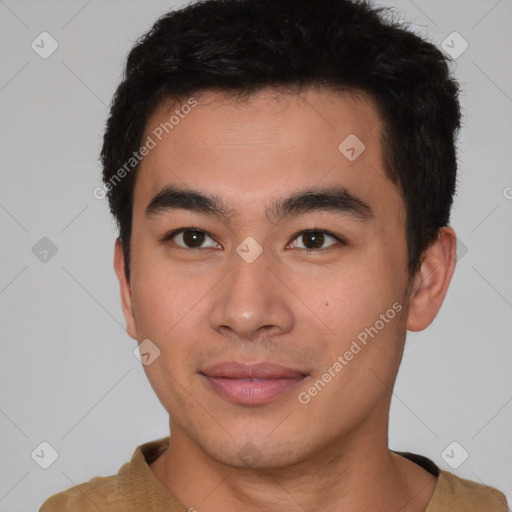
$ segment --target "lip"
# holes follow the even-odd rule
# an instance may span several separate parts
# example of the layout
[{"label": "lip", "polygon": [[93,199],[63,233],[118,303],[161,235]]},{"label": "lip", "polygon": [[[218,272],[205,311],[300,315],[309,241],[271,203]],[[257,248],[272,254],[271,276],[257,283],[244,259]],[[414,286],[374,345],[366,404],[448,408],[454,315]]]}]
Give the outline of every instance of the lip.
[{"label": "lip", "polygon": [[245,405],[261,405],[272,401],[296,387],[308,374],[301,370],[283,366],[275,363],[266,362],[253,364],[246,364],[234,361],[224,361],[208,367],[199,372],[213,391],[233,403]]}]

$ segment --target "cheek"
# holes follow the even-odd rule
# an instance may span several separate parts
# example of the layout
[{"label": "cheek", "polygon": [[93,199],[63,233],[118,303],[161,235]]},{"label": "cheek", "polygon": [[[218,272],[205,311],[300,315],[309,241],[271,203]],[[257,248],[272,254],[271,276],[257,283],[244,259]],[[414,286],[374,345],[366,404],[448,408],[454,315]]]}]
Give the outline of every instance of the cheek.
[{"label": "cheek", "polygon": [[316,282],[313,294],[302,288],[311,305],[313,310],[318,312],[319,316],[336,335],[340,334],[354,336],[359,331],[372,324],[396,302],[401,300],[401,277],[393,275],[393,271],[382,262],[362,257],[344,265],[340,265],[336,272],[332,272]]},{"label": "cheek", "polygon": [[340,356],[344,359],[343,368],[335,380],[338,384],[331,386],[341,392],[342,388],[353,389],[361,386],[380,385],[371,369],[385,380],[391,379],[400,358],[405,330],[402,285],[402,277],[394,272],[393,267],[383,253],[375,249],[374,254],[380,258],[363,256],[351,260],[320,282],[313,297],[311,309],[317,312],[321,321],[318,325],[326,325],[324,342],[326,346],[323,371]]},{"label": "cheek", "polygon": [[159,355],[151,364],[143,367],[147,377],[159,399],[165,404],[173,403],[175,407],[183,406],[180,390],[180,383],[185,381],[188,370],[187,365],[197,334],[197,318],[201,311],[201,304],[197,302],[203,294],[198,286],[193,287],[183,279],[158,270],[155,266],[148,265],[143,272],[139,272],[134,278],[132,293],[137,331],[141,340],[149,339],[159,349]]},{"label": "cheek", "polygon": [[190,326],[190,319],[193,315],[195,309],[199,307],[198,301],[201,296],[202,281],[199,277],[192,282],[180,272],[172,271],[156,259],[148,259],[144,264],[140,258],[134,269],[132,284],[132,301],[139,335],[163,342],[176,333]]}]

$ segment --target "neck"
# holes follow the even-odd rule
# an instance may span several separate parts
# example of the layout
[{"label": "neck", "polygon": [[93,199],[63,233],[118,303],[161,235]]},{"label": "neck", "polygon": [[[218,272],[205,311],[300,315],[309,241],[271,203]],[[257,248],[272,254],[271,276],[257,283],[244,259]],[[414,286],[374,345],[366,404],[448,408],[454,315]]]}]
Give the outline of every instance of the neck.
[{"label": "neck", "polygon": [[353,432],[318,450],[314,455],[285,468],[248,469],[226,465],[212,458],[195,444],[178,426],[171,424],[172,435],[169,447],[150,467],[163,484],[186,509],[200,512],[212,510],[280,512],[284,509],[291,512],[315,511],[332,512],[343,510],[399,510],[403,512],[425,512],[438,479],[413,462],[390,452],[388,448],[387,428],[376,428],[375,424],[369,421],[356,427]]}]

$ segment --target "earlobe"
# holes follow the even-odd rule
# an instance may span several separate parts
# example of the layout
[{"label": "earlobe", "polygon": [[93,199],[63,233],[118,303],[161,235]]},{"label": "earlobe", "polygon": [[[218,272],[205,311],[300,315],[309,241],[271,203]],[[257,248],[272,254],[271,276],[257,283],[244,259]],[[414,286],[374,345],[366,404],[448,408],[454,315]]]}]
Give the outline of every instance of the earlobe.
[{"label": "earlobe", "polygon": [[125,265],[123,249],[121,240],[118,237],[115,243],[114,258],[114,267],[120,286],[121,304],[126,323],[126,329],[129,336],[136,340],[138,339],[133,311],[130,284],[126,277],[125,270]]},{"label": "earlobe", "polygon": [[456,264],[456,235],[452,227],[444,227],[439,230],[438,239],[426,250],[420,269],[414,278],[414,282],[409,299],[409,311],[407,325],[407,330],[414,331],[421,331],[430,325],[436,316],[445,298]]}]

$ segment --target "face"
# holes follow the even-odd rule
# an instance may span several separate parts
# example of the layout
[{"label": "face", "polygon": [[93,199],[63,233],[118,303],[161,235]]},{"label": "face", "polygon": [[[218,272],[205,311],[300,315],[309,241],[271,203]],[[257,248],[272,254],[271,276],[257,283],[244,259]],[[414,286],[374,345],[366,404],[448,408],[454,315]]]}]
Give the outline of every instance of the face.
[{"label": "face", "polygon": [[404,204],[400,194],[385,176],[380,141],[382,126],[375,105],[361,97],[322,91],[278,95],[268,89],[238,103],[214,91],[194,97],[198,104],[188,109],[179,104],[161,104],[149,119],[143,141],[150,137],[155,144],[140,164],[134,195],[130,284],[124,278],[121,245],[116,246],[116,262],[129,334],[140,342],[150,339],[149,354],[161,353],[144,369],[158,397],[170,415],[172,435],[220,462],[241,467],[282,467],[304,460],[330,447],[386,435],[390,393],[403,351],[409,305],[404,294],[407,284],[407,257]]}]

